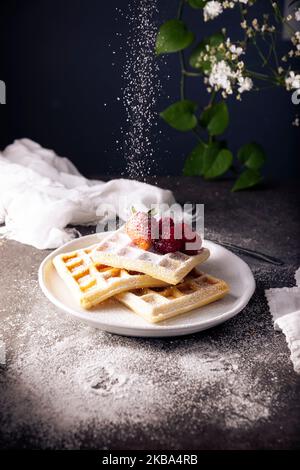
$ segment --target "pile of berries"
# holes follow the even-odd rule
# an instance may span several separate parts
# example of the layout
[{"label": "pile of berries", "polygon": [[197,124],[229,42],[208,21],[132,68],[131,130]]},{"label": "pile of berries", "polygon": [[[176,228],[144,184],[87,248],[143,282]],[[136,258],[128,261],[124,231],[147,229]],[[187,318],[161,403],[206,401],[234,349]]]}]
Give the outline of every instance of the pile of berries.
[{"label": "pile of berries", "polygon": [[154,249],[157,252],[163,254],[180,251],[189,255],[194,255],[198,253],[201,248],[202,242],[201,238],[187,223],[175,223],[173,219],[169,217],[163,217],[158,221],[148,213],[141,212],[137,212],[126,222],[126,232],[135,244],[140,248],[144,250]]}]

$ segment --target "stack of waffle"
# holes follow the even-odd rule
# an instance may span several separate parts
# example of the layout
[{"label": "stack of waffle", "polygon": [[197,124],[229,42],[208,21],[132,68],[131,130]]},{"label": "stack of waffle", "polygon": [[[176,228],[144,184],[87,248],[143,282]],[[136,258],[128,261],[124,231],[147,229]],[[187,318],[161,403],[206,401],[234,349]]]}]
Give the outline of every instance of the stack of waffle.
[{"label": "stack of waffle", "polygon": [[152,251],[145,251],[135,245],[126,233],[123,227],[117,231],[109,234],[99,243],[90,247],[58,255],[52,260],[58,273],[83,308],[89,309],[112,297],[151,323],[155,323],[208,304],[222,298],[229,290],[228,285],[222,280],[213,277],[200,271],[195,267],[208,259],[210,252],[204,247],[197,255],[189,255],[179,252],[164,254],[158,254]]}]

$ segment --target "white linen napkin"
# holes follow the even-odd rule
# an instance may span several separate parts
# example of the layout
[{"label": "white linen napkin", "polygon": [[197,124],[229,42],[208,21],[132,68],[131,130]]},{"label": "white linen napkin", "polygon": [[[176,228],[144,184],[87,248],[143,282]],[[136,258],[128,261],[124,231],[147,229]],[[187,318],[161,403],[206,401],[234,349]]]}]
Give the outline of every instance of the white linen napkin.
[{"label": "white linen napkin", "polygon": [[291,353],[291,359],[296,373],[300,374],[300,268],[295,272],[296,286],[291,288],[275,288],[267,289],[265,292],[270,311],[272,315],[275,329],[284,333]]},{"label": "white linen napkin", "polygon": [[3,236],[35,247],[39,249],[57,248],[76,236],[76,229],[66,229],[66,225],[90,225],[97,224],[103,217],[103,211],[109,204],[124,221],[128,215],[127,211],[129,207],[147,208],[152,204],[171,204],[175,202],[172,192],[141,182],[125,179],[117,179],[106,182],[95,180],[90,180],[82,176],[71,162],[66,158],[57,156],[54,151],[43,148],[37,143],[27,139],[21,139],[8,146],[0,155],[0,224],[6,224],[0,229]]}]

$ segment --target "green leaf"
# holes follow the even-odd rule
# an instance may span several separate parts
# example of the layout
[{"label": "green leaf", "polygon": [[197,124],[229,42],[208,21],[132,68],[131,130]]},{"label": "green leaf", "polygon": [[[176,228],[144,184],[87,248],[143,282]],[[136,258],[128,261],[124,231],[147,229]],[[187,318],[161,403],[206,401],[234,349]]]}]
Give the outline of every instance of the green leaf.
[{"label": "green leaf", "polygon": [[208,179],[215,178],[227,172],[231,166],[233,161],[233,156],[231,152],[227,149],[222,149],[217,155],[209,169],[204,173],[205,178]]},{"label": "green leaf", "polygon": [[188,47],[194,40],[194,33],[190,32],[183,21],[177,19],[173,19],[164,23],[160,28],[157,35],[156,40],[156,54],[158,55],[166,53],[178,52]]},{"label": "green leaf", "polygon": [[241,147],[238,152],[238,159],[248,168],[255,170],[257,170],[261,168],[265,162],[266,158],[265,152],[263,148],[258,143],[252,142],[253,143],[246,144]]},{"label": "green leaf", "polygon": [[205,109],[201,116],[200,121],[201,125],[207,129],[211,136],[222,134],[226,129],[229,123],[229,115],[227,106],[225,102],[222,101],[213,105],[212,105]]},{"label": "green leaf", "polygon": [[170,106],[162,112],[161,111],[160,116],[172,127],[180,131],[189,131],[196,127],[197,123],[197,117],[195,116],[195,112],[197,108],[197,104],[195,102],[188,100],[183,100],[175,103]]},{"label": "green leaf", "polygon": [[208,0],[187,0],[190,6],[196,9],[202,9],[204,7]]},{"label": "green leaf", "polygon": [[[198,44],[192,52],[190,56],[189,63],[193,68],[203,71],[210,71],[211,67],[211,62],[208,60],[204,60],[203,55],[206,51],[206,46],[217,48],[224,40],[224,36],[220,31],[206,38]],[[218,61],[224,58],[224,52],[219,50],[214,54]]]},{"label": "green leaf", "polygon": [[187,158],[185,162],[183,173],[186,176],[193,176],[202,175],[203,169],[203,159],[205,150],[204,147],[205,147],[204,143],[201,142],[197,144],[197,145],[192,151]]},{"label": "green leaf", "polygon": [[244,170],[238,178],[235,183],[232,189],[232,191],[236,191],[252,187],[258,184],[263,179],[261,174],[258,170],[254,170],[249,168],[245,170]]},{"label": "green leaf", "polygon": [[206,149],[203,161],[203,175],[205,175],[208,171],[210,167],[211,167],[221,148],[221,143],[219,142],[211,142],[213,143],[206,144]]},{"label": "green leaf", "polygon": [[187,176],[192,176],[203,175],[211,166],[220,150],[221,146],[220,142],[215,142],[208,144],[200,141],[192,151],[187,158],[184,167],[183,173]]}]

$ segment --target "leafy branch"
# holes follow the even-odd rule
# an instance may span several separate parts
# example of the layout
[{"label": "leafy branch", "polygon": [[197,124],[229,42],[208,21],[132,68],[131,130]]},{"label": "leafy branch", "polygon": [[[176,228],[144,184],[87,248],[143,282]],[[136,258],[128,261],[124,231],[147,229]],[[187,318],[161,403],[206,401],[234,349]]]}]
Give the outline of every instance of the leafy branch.
[{"label": "leafy branch", "polygon": [[[254,89],[252,80],[267,82],[272,86],[285,85],[280,62],[276,49],[276,29],[267,22],[269,16],[265,14],[262,25],[256,19],[249,23],[247,10],[238,2],[240,8],[243,39],[234,45],[225,35],[225,29],[203,39],[195,45],[196,36],[183,21],[184,8],[192,8],[203,12],[204,16],[216,15],[216,11],[209,10],[210,4],[218,4],[220,12],[234,2],[210,2],[206,0],[179,0],[176,18],[167,21],[159,29],[156,40],[156,55],[178,53],[180,74],[179,87],[179,100],[167,107],[160,115],[170,127],[182,132],[193,132],[198,142],[187,158],[183,170],[185,175],[200,175],[207,179],[217,178],[230,170],[237,178],[232,189],[234,191],[254,186],[262,180],[261,170],[266,158],[263,148],[255,142],[242,145],[235,159],[225,140],[217,140],[226,130],[229,124],[229,113],[225,98],[234,92],[233,88],[236,87],[238,100],[242,92]],[[187,79],[204,79],[210,98],[206,107],[200,109],[198,103],[188,98],[186,93],[188,88]],[[262,72],[246,67],[240,56],[246,53],[247,47],[252,44],[255,49],[261,62]],[[273,14],[276,20],[284,23],[288,20],[283,17],[276,2],[272,1],[271,5]],[[267,44],[267,53],[263,49],[260,40]],[[186,52],[193,45],[194,47],[187,57]]]}]

